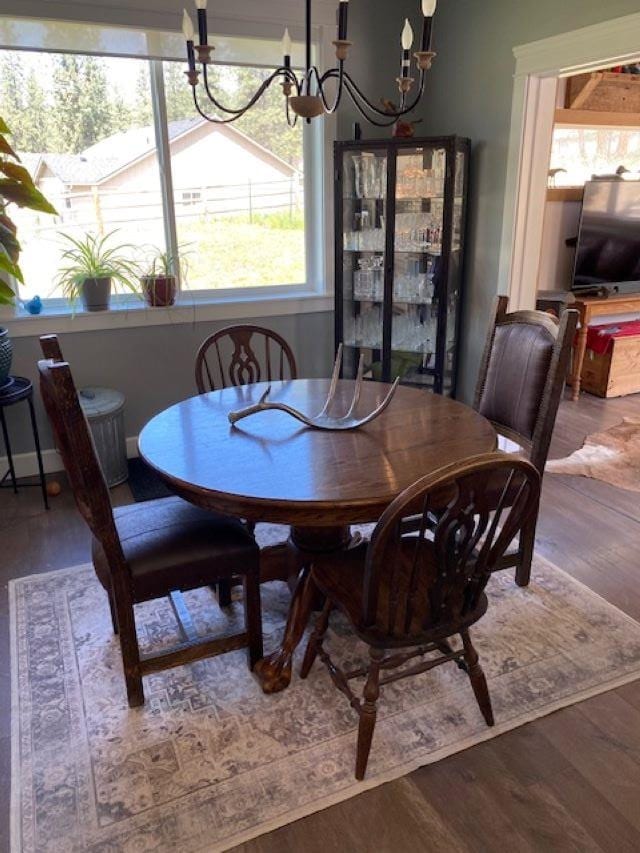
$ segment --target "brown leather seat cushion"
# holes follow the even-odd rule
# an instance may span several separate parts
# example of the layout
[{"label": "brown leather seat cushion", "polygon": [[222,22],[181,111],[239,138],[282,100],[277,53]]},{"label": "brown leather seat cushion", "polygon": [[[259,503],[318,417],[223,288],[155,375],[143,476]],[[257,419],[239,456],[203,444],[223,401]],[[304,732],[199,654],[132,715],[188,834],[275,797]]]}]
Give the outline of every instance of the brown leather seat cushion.
[{"label": "brown leather seat cushion", "polygon": [[[398,607],[395,621],[396,627],[392,633],[383,632],[379,627],[363,625],[365,564],[368,543],[363,543],[349,551],[320,558],[315,561],[312,572],[313,580],[323,594],[329,596],[333,601],[349,618],[357,634],[367,643],[384,648],[434,642],[449,637],[479,620],[486,611],[488,604],[486,596],[482,593],[476,608],[457,621],[455,631],[447,624],[442,624],[434,629],[422,631],[417,620],[411,625],[408,634],[401,627],[405,617],[402,607]],[[396,556],[397,563],[395,567],[408,583],[416,540],[405,539]],[[425,565],[419,579],[416,595],[427,601],[433,573],[438,570],[434,561],[431,566]],[[380,586],[380,596],[378,602],[378,623],[385,625],[389,608],[388,587],[383,582]]]},{"label": "brown leather seat cushion", "polygon": [[[239,521],[202,510],[175,496],[114,509],[114,517],[124,553],[132,574],[135,601],[141,601],[165,595],[173,589],[186,590],[204,586],[235,573],[241,574],[258,564],[259,550],[253,538]],[[105,589],[110,587],[110,572],[102,547],[94,539],[93,558],[96,572]]]},{"label": "brown leather seat cushion", "polygon": [[550,366],[554,344],[553,336],[545,329],[536,325],[519,322],[497,325],[486,378],[479,406],[479,412],[490,420],[513,430],[529,439],[532,438],[545,384]]}]

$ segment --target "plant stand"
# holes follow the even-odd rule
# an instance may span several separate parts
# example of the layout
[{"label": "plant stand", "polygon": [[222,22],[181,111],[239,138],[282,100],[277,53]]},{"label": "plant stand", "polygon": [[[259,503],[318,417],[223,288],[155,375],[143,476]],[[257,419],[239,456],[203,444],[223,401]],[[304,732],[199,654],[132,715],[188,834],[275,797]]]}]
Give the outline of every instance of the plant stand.
[{"label": "plant stand", "polygon": [[[42,493],[45,509],[49,509],[46,487],[46,480],[44,471],[37,422],[33,402],[33,385],[26,377],[10,377],[10,381],[0,390],[0,420],[9,468],[0,481],[0,488],[5,488],[11,485],[15,494],[19,493],[17,483],[8,429],[5,416],[5,408],[26,400],[29,406],[32,429],[39,471],[39,484],[22,484],[26,486],[40,486]],[[10,477],[10,484],[4,482]]]}]

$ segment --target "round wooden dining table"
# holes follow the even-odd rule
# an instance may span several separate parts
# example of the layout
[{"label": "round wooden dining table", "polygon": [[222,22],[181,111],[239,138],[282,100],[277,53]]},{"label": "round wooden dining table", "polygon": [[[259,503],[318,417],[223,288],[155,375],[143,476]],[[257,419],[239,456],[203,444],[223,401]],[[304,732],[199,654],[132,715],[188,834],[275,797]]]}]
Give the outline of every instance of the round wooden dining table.
[{"label": "round wooden dining table", "polygon": [[[461,402],[400,385],[387,410],[366,426],[350,431],[321,431],[304,426],[282,411],[263,411],[232,426],[228,414],[256,403],[268,387],[267,382],[218,390],[185,400],[156,415],[139,433],[139,455],[154,469],[171,491],[197,506],[255,522],[266,521],[289,525],[289,540],[261,551],[261,580],[289,580],[294,592],[281,646],[257,664],[255,671],[266,693],[284,689],[290,683],[292,655],[303,634],[313,608],[315,592],[308,575],[314,555],[349,548],[353,541],[349,525],[377,521],[388,505],[414,481],[442,467],[496,448],[496,434],[488,420]],[[269,397],[310,415],[321,410],[330,387],[328,378],[272,382]],[[390,387],[382,383],[364,382],[358,411],[368,412],[383,400]],[[353,395],[354,381],[340,380],[333,407],[337,414],[347,409]]]}]

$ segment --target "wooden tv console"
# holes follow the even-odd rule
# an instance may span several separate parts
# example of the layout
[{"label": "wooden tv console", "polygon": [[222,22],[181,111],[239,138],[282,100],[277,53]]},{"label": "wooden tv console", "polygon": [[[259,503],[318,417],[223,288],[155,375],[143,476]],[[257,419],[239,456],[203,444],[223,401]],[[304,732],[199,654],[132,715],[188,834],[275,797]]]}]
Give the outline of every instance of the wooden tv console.
[{"label": "wooden tv console", "polygon": [[586,348],[588,326],[597,316],[611,316],[637,313],[640,317],[640,293],[634,294],[614,295],[607,297],[581,297],[577,296],[575,302],[570,307],[578,310],[580,315],[580,325],[574,346],[571,380],[572,388],[572,400],[576,401],[579,397],[581,384],[581,376]]}]

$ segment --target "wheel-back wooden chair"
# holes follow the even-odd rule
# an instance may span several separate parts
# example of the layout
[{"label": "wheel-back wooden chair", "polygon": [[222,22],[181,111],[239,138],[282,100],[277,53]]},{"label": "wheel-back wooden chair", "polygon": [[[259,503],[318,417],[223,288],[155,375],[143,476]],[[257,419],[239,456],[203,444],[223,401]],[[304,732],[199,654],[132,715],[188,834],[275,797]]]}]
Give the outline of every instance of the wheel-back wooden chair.
[{"label": "wheel-back wooden chair", "polygon": [[[318,559],[311,568],[310,580],[327,599],[309,640],[300,675],[306,678],[318,653],[338,689],[345,694],[359,716],[355,778],[364,778],[376,719],[376,705],[381,686],[452,661],[467,672],[479,707],[488,725],[494,722],[487,684],[468,630],[485,614],[488,604],[484,589],[496,564],[535,510],[539,499],[540,477],[533,465],[524,459],[502,453],[480,455],[423,478],[403,492],[382,515],[368,544],[364,543],[350,551]],[[369,664],[344,673],[327,654],[323,642],[333,607],[337,607],[346,615],[358,637],[369,646]],[[404,534],[403,521],[418,514],[420,519],[419,530]],[[362,700],[353,693],[349,681],[366,676]],[[454,648],[448,640],[459,634],[462,646]],[[410,659],[430,655],[407,668]],[[402,666],[402,671],[385,673]]]},{"label": "wheel-back wooden chair", "polygon": [[274,331],[256,325],[239,325],[227,327],[209,336],[201,345],[196,356],[195,379],[199,394],[229,386],[238,386],[265,381],[273,381],[297,378],[297,368],[293,351],[285,339]]},{"label": "wheel-back wooden chair", "polygon": [[[178,498],[167,498],[113,509],[88,425],[81,408],[69,366],[65,361],[49,359],[38,362],[43,399],[79,511],[93,534],[93,562],[97,576],[108,595],[114,632],[119,635],[128,700],[131,707],[144,703],[142,677],[146,674],[247,646],[251,668],[262,656],[262,644],[258,549],[253,538],[240,522],[205,512]],[[198,636],[181,592],[215,583],[232,575],[242,575],[244,585],[245,631],[226,637]],[[169,598],[183,639],[176,647],[158,653],[140,653],[136,631],[134,604],[165,596]],[[42,344],[46,353],[55,355],[54,342],[50,338]]]},{"label": "wheel-back wooden chair", "polygon": [[[519,311],[508,313],[508,297],[501,296],[496,299],[495,315],[487,339],[481,363],[473,407],[490,420],[496,430],[505,442],[514,442],[532,463],[542,477],[568,369],[579,313],[571,309],[565,310],[559,320],[543,311]],[[516,551],[505,556],[499,569],[516,568],[516,582],[523,586],[529,583],[538,510],[523,530]]]},{"label": "wheel-back wooden chair", "polygon": [[[198,392],[202,394],[221,388],[256,383],[261,381],[292,380],[297,378],[297,367],[293,351],[285,339],[275,331],[255,325],[237,325],[223,328],[204,340],[197,353],[195,367],[195,378]],[[230,603],[233,580],[218,583],[217,593],[220,606],[226,606]],[[247,528],[261,541],[261,527],[256,528],[254,522],[246,521]],[[283,539],[287,538],[287,529],[283,527]]]}]

